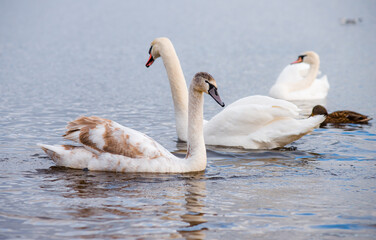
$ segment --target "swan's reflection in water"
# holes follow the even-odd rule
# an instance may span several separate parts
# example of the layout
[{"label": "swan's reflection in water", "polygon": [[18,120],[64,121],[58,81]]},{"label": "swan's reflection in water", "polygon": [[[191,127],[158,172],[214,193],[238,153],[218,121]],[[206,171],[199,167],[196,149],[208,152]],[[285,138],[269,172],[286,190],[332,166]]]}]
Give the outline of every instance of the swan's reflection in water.
[{"label": "swan's reflection in water", "polygon": [[204,213],[203,208],[205,207],[204,202],[206,195],[206,183],[202,178],[204,173],[199,173],[192,178],[187,180],[186,183],[187,188],[186,189],[185,199],[186,203],[184,206],[187,212],[180,216],[184,222],[188,223],[188,227],[185,228],[178,231],[184,238],[189,239],[205,239],[205,233],[206,227],[200,225],[208,221],[204,218]]},{"label": "swan's reflection in water", "polygon": [[[222,152],[218,150],[208,150],[207,153],[209,158],[208,169],[204,172],[184,174],[145,174],[139,173],[129,174],[85,171],[54,167],[47,170],[40,170],[39,173],[45,175],[41,188],[55,195],[54,198],[58,203],[55,208],[60,210],[51,218],[59,221],[64,220],[65,226],[60,225],[63,236],[89,238],[118,238],[122,239],[133,238],[166,238],[205,239],[211,223],[212,216],[207,209],[214,206],[206,206],[209,191],[206,189],[206,185],[217,179],[247,179],[254,180],[260,177],[268,179],[285,176],[287,169],[299,168],[299,174],[310,174],[315,168],[315,161],[319,154],[286,149],[276,150],[261,150],[232,152]],[[178,150],[174,154],[184,154],[184,150]]]},{"label": "swan's reflection in water", "polygon": [[[136,238],[143,237],[152,238],[157,237],[195,239],[204,239],[206,227],[200,225],[207,222],[204,216],[204,200],[206,196],[205,173],[201,172],[197,173],[169,175],[161,174],[123,174],[100,172],[88,172],[57,167],[52,167],[47,170],[42,170],[38,172],[46,175],[45,180],[40,187],[59,196],[59,207],[63,210],[55,217],[58,221],[63,219],[70,224],[61,230],[65,236],[92,238],[98,237],[105,238]],[[55,192],[56,188],[64,191]]]},{"label": "swan's reflection in water", "polygon": [[326,107],[326,99],[318,99],[316,100],[299,100],[289,101],[291,102],[298,106],[298,108],[302,110],[299,115],[304,117],[304,118],[309,116],[312,112],[313,107],[317,105],[321,105],[325,107]]}]

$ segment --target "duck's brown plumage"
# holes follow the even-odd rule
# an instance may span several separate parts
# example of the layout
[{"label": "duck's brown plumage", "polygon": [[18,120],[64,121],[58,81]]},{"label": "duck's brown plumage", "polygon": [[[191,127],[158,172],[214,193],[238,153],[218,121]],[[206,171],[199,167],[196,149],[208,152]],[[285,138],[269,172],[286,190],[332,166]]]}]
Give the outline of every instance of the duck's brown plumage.
[{"label": "duck's brown plumage", "polygon": [[367,122],[373,119],[365,115],[352,111],[346,110],[336,111],[329,114],[328,113],[324,106],[318,105],[317,105],[313,108],[311,116],[320,115],[324,115],[326,116],[326,120],[320,124],[320,127],[324,126],[329,123],[337,124],[344,123],[358,123],[362,124],[369,123]]}]

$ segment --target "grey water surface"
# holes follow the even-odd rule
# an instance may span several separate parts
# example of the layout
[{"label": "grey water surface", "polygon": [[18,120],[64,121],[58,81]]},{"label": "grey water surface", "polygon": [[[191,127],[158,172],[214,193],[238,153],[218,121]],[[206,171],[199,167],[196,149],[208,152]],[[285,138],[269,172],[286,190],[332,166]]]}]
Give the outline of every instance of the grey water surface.
[{"label": "grey water surface", "polygon": [[[207,71],[216,78],[221,99],[228,104],[242,97],[258,94],[266,95],[282,69],[304,51],[313,50],[320,54],[322,74],[327,74],[331,87],[325,103],[329,111],[348,109],[376,117],[376,2],[371,0],[359,1],[256,1],[250,0],[228,1],[171,1],[117,1],[82,0],[50,1],[45,0],[25,1],[0,0],[0,239],[376,239],[376,136],[375,119],[367,125],[350,124],[345,126],[321,128],[282,149],[246,151],[208,147],[208,164],[205,172],[188,174],[131,174],[81,171],[57,167],[36,144],[68,144],[62,137],[66,123],[82,115],[93,115],[108,118],[147,134],[176,154],[184,155],[185,144],[177,141],[170,88],[162,61],[158,58],[149,69],[145,68],[151,41],[157,37],[169,37],[176,48],[188,83],[197,71]],[[222,109],[211,99],[205,96],[205,118],[209,119]],[[313,102],[297,102],[307,116]]]}]

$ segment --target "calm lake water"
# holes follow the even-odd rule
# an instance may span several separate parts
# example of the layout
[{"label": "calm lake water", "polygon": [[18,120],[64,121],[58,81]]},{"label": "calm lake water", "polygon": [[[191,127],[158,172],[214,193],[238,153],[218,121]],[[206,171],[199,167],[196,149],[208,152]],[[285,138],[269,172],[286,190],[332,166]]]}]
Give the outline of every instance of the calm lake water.
[{"label": "calm lake water", "polygon": [[[0,0],[0,239],[376,239],[376,136],[375,119],[367,125],[348,125],[341,128],[330,127],[319,129],[280,150],[236,152],[224,149],[208,149],[208,164],[206,172],[190,174],[128,174],[84,171],[59,168],[37,147],[37,143],[56,144],[69,143],[61,139],[66,123],[81,115],[95,115],[114,120],[151,136],[172,152],[183,154],[185,145],[177,142],[171,94],[164,67],[160,58],[149,69],[145,68],[150,43],[155,37],[167,36],[173,41],[188,82],[197,71],[207,71],[216,78],[222,99],[228,104],[242,97],[258,94],[266,95],[282,69],[303,51],[314,50],[321,56],[321,73],[328,75],[331,88],[325,103],[330,111],[350,109],[376,117],[376,1],[200,1],[94,1],[24,1]],[[206,96],[205,117],[209,118],[222,109]],[[357,24],[341,24],[341,18],[362,18]],[[308,113],[310,103],[297,103]]]}]

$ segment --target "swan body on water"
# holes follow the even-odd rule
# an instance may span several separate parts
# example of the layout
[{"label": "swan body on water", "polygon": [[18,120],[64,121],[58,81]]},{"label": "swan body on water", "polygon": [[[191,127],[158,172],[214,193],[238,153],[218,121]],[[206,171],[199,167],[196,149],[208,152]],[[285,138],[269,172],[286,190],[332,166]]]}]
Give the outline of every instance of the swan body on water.
[{"label": "swan body on water", "polygon": [[192,172],[205,170],[207,161],[206,150],[203,135],[203,93],[210,94],[222,107],[224,105],[217,92],[216,82],[212,76],[208,73],[200,72],[195,75],[190,86],[189,95],[187,134],[188,143],[186,157],[182,159],[175,156],[153,139],[142,133],[132,129],[123,126],[113,121],[97,117],[81,117],[69,123],[64,137],[81,144],[81,146],[63,145],[54,145],[38,144],[57,165],[77,169],[87,169],[95,171],[136,172],[152,172],[156,173],[181,172]]},{"label": "swan body on water", "polygon": [[308,51],[299,56],[297,60],[284,68],[277,79],[275,83],[271,88],[269,92],[270,96],[275,98],[287,100],[310,100],[325,99],[328,93],[329,88],[329,84],[326,75],[320,78],[316,78],[319,72],[319,68],[320,62],[318,54],[312,51]]},{"label": "swan body on water", "polygon": [[[284,100],[276,99],[266,96],[251,96],[240,99],[229,105],[222,111],[216,115],[210,120],[204,122],[204,134],[205,144],[228,147],[233,147],[249,149],[270,149],[282,147],[296,140],[309,133],[324,120],[324,116],[317,116],[306,119],[296,119],[299,115],[299,110],[297,106]],[[183,141],[187,141],[187,125],[188,93],[184,76],[179,60],[173,45],[169,39],[164,38],[156,38],[151,44],[149,52],[150,55],[145,67],[151,66],[155,60],[160,57],[162,58],[170,84],[175,111],[176,129],[178,138]]]}]

